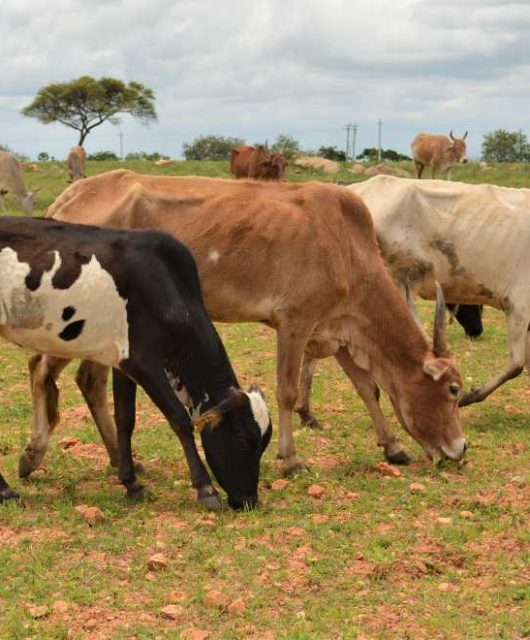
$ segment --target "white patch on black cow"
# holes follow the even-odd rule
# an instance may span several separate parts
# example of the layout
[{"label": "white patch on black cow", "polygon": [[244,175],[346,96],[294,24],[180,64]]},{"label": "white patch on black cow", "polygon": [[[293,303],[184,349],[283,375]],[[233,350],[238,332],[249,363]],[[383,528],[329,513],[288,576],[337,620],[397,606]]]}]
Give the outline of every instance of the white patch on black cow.
[{"label": "white patch on black cow", "polygon": [[259,391],[251,391],[246,393],[249,399],[251,408],[254,418],[260,429],[262,436],[265,434],[269,425],[270,419],[269,413],[264,399],[262,395]]},{"label": "white patch on black cow", "polygon": [[94,255],[87,264],[82,266],[79,277],[68,289],[56,289],[51,282],[62,263],[58,250],[54,252],[54,264],[50,270],[43,273],[40,286],[32,292],[26,287],[25,280],[31,269],[29,264],[19,260],[16,252],[7,246],[0,251],[0,335],[24,347],[60,357],[77,358],[86,357],[106,365],[115,366],[129,354],[128,328],[126,307],[127,301],[120,296],[113,278],[101,265]]}]

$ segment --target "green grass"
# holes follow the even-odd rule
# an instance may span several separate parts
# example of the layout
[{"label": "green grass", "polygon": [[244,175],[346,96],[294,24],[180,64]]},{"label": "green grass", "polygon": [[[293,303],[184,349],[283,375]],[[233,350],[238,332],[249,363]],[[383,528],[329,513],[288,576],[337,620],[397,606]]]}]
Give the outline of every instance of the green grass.
[{"label": "green grass", "polygon": [[[145,480],[155,500],[130,506],[109,467],[92,421],[79,409],[84,403],[73,381],[75,365],[70,365],[61,378],[62,420],[54,434],[44,471],[26,483],[17,479],[18,456],[26,441],[31,413],[28,390],[27,355],[12,345],[0,343],[0,469],[23,498],[26,507],[0,506],[0,639],[127,638],[177,638],[191,627],[208,631],[212,639],[313,640],[344,639],[481,640],[530,638],[530,492],[528,410],[530,395],[527,373],[506,384],[485,402],[462,410],[463,425],[470,444],[468,463],[463,469],[432,466],[402,430],[399,437],[414,459],[398,479],[383,479],[375,468],[381,458],[366,410],[332,359],[318,364],[312,408],[327,427],[320,433],[298,428],[294,438],[300,455],[311,462],[311,472],[299,474],[281,491],[270,486],[280,473],[276,458],[277,430],[263,460],[260,491],[261,507],[250,514],[223,513],[211,519],[195,502],[182,453],[174,435],[144,394],[140,394],[135,449],[149,471]],[[274,422],[278,423],[274,396],[274,332],[259,325],[217,325],[242,384],[256,381],[265,389]],[[448,325],[448,340],[467,385],[481,383],[506,363],[507,352],[503,314],[486,308],[484,337],[472,344],[457,325]],[[44,185],[38,213],[42,213],[65,185],[66,169],[50,162],[27,176],[27,183]],[[454,178],[476,181],[494,176],[498,184],[525,186],[527,172],[516,166],[494,168],[482,174],[477,166],[460,167]],[[228,163],[181,163],[158,168],[148,163],[129,163],[136,170],[228,176]],[[231,602],[242,596],[247,609],[237,614],[208,605],[207,593],[216,588]],[[74,509],[81,504],[99,507],[105,513],[105,522],[90,528]],[[84,457],[61,449],[57,442],[66,435],[78,438],[97,457]],[[148,572],[147,559],[155,552],[165,553],[169,564],[162,572]],[[173,600],[181,600],[181,620],[164,620],[159,611]],[[427,324],[432,320],[433,303],[420,301],[418,310]],[[315,482],[326,488],[322,500],[309,498],[307,488]],[[118,163],[92,163],[87,173],[116,168]],[[305,173],[288,173],[288,179],[311,179],[323,177]],[[43,618],[33,618],[31,606],[48,606]],[[56,602],[67,602],[67,612],[55,611]],[[425,486],[420,493],[409,489],[412,482]],[[385,415],[393,416],[388,403],[383,403]]]}]

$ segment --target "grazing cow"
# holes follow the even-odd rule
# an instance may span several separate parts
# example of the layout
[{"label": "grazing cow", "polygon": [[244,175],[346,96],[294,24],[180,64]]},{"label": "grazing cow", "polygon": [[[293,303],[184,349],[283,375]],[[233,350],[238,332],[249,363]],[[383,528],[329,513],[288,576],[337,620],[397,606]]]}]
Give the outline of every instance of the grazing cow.
[{"label": "grazing cow", "polygon": [[[370,214],[360,199],[343,188],[319,183],[294,184],[187,177],[155,177],[119,170],[74,183],[52,205],[47,214],[56,219],[124,228],[154,228],[172,233],[189,247],[197,261],[206,308],[214,320],[232,322],[244,321],[263,322],[277,331],[277,397],[279,409],[279,453],[286,473],[299,467],[292,434],[292,414],[297,398],[300,367],[304,350],[319,358],[334,355],[363,398],[374,421],[380,445],[389,459],[400,460],[406,455],[390,431],[375,399],[374,379],[390,395],[400,422],[430,455],[443,454],[456,459],[462,457],[465,446],[456,405],[462,380],[446,352],[442,320],[436,323],[434,346],[420,331],[385,268],[378,249]],[[89,367],[78,378],[100,430],[113,429],[106,406],[105,380],[102,372]],[[45,454],[47,426],[45,415],[37,410],[32,437],[18,471],[28,476]],[[66,362],[48,359],[32,385],[34,397],[47,396],[47,382],[55,379]]]},{"label": "grazing cow", "polygon": [[270,154],[262,144],[256,147],[248,146],[239,146],[232,149],[230,159],[230,172],[237,178],[247,178],[264,180],[279,181],[284,180],[285,168],[288,164],[281,154]]},{"label": "grazing cow", "polygon": [[6,211],[4,196],[8,193],[12,193],[19,201],[24,211],[29,214],[33,212],[35,205],[35,196],[40,188],[33,191],[28,191],[23,183],[21,166],[17,158],[11,153],[0,150],[0,203],[4,212]]},{"label": "grazing cow", "polygon": [[371,211],[384,258],[395,278],[402,283],[407,281],[423,298],[434,298],[434,279],[441,283],[447,301],[451,303],[483,304],[503,310],[506,315],[510,360],[504,371],[482,386],[462,395],[460,406],[484,400],[489,394],[508,380],[520,374],[525,365],[530,366],[530,190],[481,185],[400,179],[387,176],[380,176],[348,188],[361,196]]},{"label": "grazing cow", "polygon": [[[158,232],[139,232],[104,230],[90,226],[65,224],[47,220],[0,218],[0,336],[20,346],[59,358],[83,358],[114,369],[115,414],[118,427],[119,476],[131,499],[140,496],[144,489],[136,480],[131,453],[131,437],[134,429],[136,385],[140,385],[162,412],[181,441],[198,499],[209,508],[221,507],[221,501],[198,454],[193,435],[193,425],[185,405],[193,411],[195,423],[201,427],[201,436],[206,458],[215,476],[228,495],[229,504],[236,509],[256,505],[260,457],[270,438],[272,427],[264,401],[257,388],[245,392],[240,389],[221,341],[203,306],[196,266],[190,252],[174,238]],[[17,497],[0,474],[0,502]],[[50,415],[54,413],[53,401],[41,403],[39,410]],[[32,362],[34,379],[43,357],[38,355]]]},{"label": "grazing cow", "polygon": [[442,135],[420,133],[414,139],[411,145],[412,152],[416,167],[417,173],[417,177],[421,178],[425,166],[431,166],[432,178],[435,178],[436,170],[446,171],[446,179],[450,180],[452,165],[460,163],[467,163],[466,148],[465,140],[467,136],[467,130],[462,138],[455,138],[451,130],[449,137]]},{"label": "grazing cow", "polygon": [[86,153],[83,146],[76,145],[71,148],[67,158],[67,164],[70,178],[68,182],[74,182],[74,181],[86,178]]}]

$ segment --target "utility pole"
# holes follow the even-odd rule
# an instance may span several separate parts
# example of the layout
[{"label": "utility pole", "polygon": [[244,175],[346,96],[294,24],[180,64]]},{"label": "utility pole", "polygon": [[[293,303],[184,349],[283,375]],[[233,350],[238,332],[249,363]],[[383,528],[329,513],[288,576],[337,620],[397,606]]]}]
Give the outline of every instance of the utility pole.
[{"label": "utility pole", "polygon": [[382,163],[381,162],[382,151],[381,146],[381,138],[383,121],[380,118],[378,121],[378,164]]},{"label": "utility pole", "polygon": [[[350,159],[355,160],[356,154],[356,139],[358,124],[346,124],[345,127],[347,135],[346,140],[346,149],[345,153],[346,157],[346,160]],[[350,147],[350,131],[352,134],[352,143]],[[349,153],[351,148],[351,154]]]},{"label": "utility pole", "polygon": [[120,159],[123,160],[123,139],[124,135],[122,131],[120,129],[119,133],[120,143]]}]

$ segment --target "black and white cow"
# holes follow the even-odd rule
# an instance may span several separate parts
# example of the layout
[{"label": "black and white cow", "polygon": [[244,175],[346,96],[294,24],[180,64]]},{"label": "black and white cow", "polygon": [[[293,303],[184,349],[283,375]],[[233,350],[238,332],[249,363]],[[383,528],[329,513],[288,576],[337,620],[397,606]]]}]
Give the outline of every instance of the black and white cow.
[{"label": "black and white cow", "polygon": [[[245,392],[240,389],[222,343],[204,308],[195,263],[189,251],[177,240],[160,232],[115,231],[38,219],[0,218],[0,336],[20,346],[61,358],[81,358],[114,368],[114,403],[118,428],[119,476],[131,499],[142,495],[143,487],[137,482],[131,454],[131,439],[135,423],[135,389],[139,384],[163,413],[182,444],[198,499],[209,508],[220,508],[221,501],[199,456],[193,436],[193,424],[200,428],[202,443],[208,463],[233,508],[253,507],[257,501],[260,458],[271,437],[271,421],[263,398],[257,387]],[[0,474],[0,502],[18,497]],[[32,365],[38,368],[38,356]],[[52,413],[57,407],[45,407]]]}]

